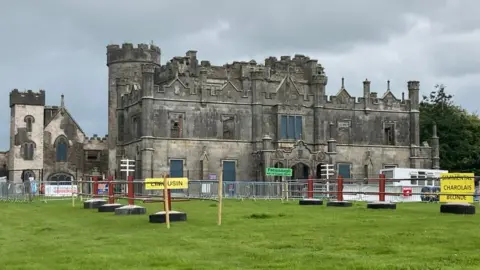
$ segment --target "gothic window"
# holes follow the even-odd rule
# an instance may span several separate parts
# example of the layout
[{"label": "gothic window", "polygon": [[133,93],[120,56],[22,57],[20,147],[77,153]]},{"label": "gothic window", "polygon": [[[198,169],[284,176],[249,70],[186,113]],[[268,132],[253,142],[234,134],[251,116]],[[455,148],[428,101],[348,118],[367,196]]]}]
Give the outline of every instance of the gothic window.
[{"label": "gothic window", "polygon": [[182,115],[180,115],[173,117],[170,122],[170,137],[173,138],[180,138],[182,137],[183,125],[183,119]]},{"label": "gothic window", "polygon": [[33,116],[29,115],[27,115],[24,119],[24,120],[26,124],[26,131],[28,132],[32,132],[32,127],[35,120]]},{"label": "gothic window", "polygon": [[56,161],[59,162],[66,162],[67,160],[68,141],[67,140],[64,136],[60,136],[62,137],[57,138],[55,146],[56,146]]},{"label": "gothic window", "polygon": [[27,142],[23,144],[22,149],[23,159],[26,160],[33,160],[34,154],[35,146],[34,142]]},{"label": "gothic window", "polygon": [[118,120],[117,118],[118,124],[118,141],[123,141],[124,139],[124,118],[123,111],[122,113],[118,115]]},{"label": "gothic window", "polygon": [[385,123],[384,128],[384,140],[386,145],[395,145],[395,127],[394,123]]},{"label": "gothic window", "polygon": [[223,135],[223,139],[226,139],[231,140],[235,139],[235,125],[234,116],[224,116],[222,120]]},{"label": "gothic window", "polygon": [[71,185],[71,180],[72,182],[73,178],[71,175],[63,173],[60,173],[52,175],[48,178],[49,185]]},{"label": "gothic window", "polygon": [[303,120],[302,116],[286,115],[282,115],[280,120],[280,139],[295,140],[299,140],[302,138]]},{"label": "gothic window", "polygon": [[135,116],[133,117],[132,118],[132,136],[133,138],[137,138],[141,137],[141,128],[140,117],[136,116]]}]

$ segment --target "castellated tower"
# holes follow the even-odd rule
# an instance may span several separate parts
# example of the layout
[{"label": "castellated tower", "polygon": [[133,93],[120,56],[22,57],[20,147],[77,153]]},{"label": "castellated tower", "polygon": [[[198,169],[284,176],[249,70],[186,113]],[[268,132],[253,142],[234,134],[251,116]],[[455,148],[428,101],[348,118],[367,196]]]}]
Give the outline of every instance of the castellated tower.
[{"label": "castellated tower", "polygon": [[16,182],[20,182],[27,180],[31,177],[35,179],[40,179],[43,166],[43,143],[45,91],[34,92],[30,90],[23,92],[14,89],[10,94],[11,121],[10,128],[10,151],[8,160],[9,168],[11,172],[9,178]]},{"label": "castellated tower", "polygon": [[127,43],[120,45],[107,45],[107,65],[109,70],[108,81],[109,79],[108,118],[108,130],[109,174],[114,175],[119,166],[119,161],[122,155],[117,147],[118,139],[118,130],[119,126],[123,126],[123,117],[117,117],[117,109],[121,96],[134,88],[138,91],[142,84],[142,65],[147,64],[153,64],[154,68],[159,67],[161,54],[160,48],[154,45],[140,44],[135,48],[133,44]]}]

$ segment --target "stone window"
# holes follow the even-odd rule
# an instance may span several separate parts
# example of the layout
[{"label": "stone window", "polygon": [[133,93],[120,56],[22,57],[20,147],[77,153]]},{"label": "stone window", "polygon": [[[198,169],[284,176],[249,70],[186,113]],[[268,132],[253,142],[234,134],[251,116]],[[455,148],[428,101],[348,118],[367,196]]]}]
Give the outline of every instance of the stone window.
[{"label": "stone window", "polygon": [[135,116],[133,117],[132,118],[132,136],[133,138],[137,138],[141,137],[141,127],[140,118],[139,116]]},{"label": "stone window", "polygon": [[222,117],[223,138],[224,139],[232,140],[235,139],[235,118],[236,117],[227,115]]},{"label": "stone window", "polygon": [[56,161],[59,162],[66,162],[67,160],[68,141],[65,136],[62,136],[58,137],[55,144],[56,150]]},{"label": "stone window", "polygon": [[28,132],[32,132],[33,127],[32,129],[33,124],[35,121],[34,117],[30,115],[27,115],[24,119],[24,120],[26,124],[26,131]]},{"label": "stone window", "polygon": [[49,185],[71,185],[71,181],[73,180],[73,177],[70,175],[62,173],[58,173],[58,174],[51,175],[48,179]]},{"label": "stone window", "polygon": [[118,124],[118,136],[117,138],[120,142],[124,140],[124,118],[123,111],[122,113],[118,115],[118,120],[117,118]]},{"label": "stone window", "polygon": [[98,161],[100,160],[100,156],[101,152],[98,150],[87,150],[86,153],[86,160],[89,161]]},{"label": "stone window", "polygon": [[175,115],[170,121],[170,137],[173,138],[180,138],[182,137],[183,125],[183,116],[181,115]]},{"label": "stone window", "polygon": [[280,118],[280,139],[295,140],[300,140],[302,137],[303,131],[303,120],[302,116],[288,115],[282,115]]},{"label": "stone window", "polygon": [[22,145],[22,151],[23,159],[26,160],[33,160],[34,156],[35,147],[36,147],[34,142],[27,142]]},{"label": "stone window", "polygon": [[384,141],[386,145],[395,145],[395,124],[393,123],[385,123],[384,126]]}]

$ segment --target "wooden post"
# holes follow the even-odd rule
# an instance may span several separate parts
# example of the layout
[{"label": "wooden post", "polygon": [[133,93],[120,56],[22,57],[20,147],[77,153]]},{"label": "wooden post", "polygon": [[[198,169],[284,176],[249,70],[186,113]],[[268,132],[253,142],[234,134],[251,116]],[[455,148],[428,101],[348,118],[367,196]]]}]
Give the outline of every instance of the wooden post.
[{"label": "wooden post", "polygon": [[134,196],[135,198],[134,189],[134,176],[129,175],[127,181],[127,188],[128,204],[130,205],[134,205]]},{"label": "wooden post", "polygon": [[170,216],[169,218],[170,211],[168,205],[169,198],[168,187],[167,175],[165,173],[163,178],[164,184],[164,199],[165,215],[165,219],[167,227],[168,230],[170,227]]},{"label": "wooden post", "polygon": [[219,175],[218,184],[218,219],[217,224],[220,226],[222,222],[222,216],[223,198],[223,170],[221,170]]},{"label": "wooden post", "polygon": [[343,178],[342,176],[338,176],[337,183],[337,201],[343,201]]},{"label": "wooden post", "polygon": [[307,188],[308,186],[307,190],[308,188],[308,194],[307,192],[308,199],[313,199],[314,195],[314,189],[313,176],[311,175],[308,177]]},{"label": "wooden post", "polygon": [[385,200],[385,193],[386,179],[384,174],[380,174],[379,177],[379,201],[384,202]]}]

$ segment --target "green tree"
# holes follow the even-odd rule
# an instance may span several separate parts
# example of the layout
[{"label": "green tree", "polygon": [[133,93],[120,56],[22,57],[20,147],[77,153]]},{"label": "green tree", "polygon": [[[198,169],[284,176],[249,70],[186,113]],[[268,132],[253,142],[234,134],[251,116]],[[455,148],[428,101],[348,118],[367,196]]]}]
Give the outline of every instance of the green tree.
[{"label": "green tree", "polygon": [[437,123],[437,133],[440,138],[439,148],[440,152],[440,168],[452,171],[480,172],[480,118],[475,114],[470,113],[453,102],[453,95],[447,94],[445,85],[435,85],[435,91],[431,92],[429,96],[424,96],[420,104],[420,133],[421,141],[430,141],[432,134],[433,124]]}]

